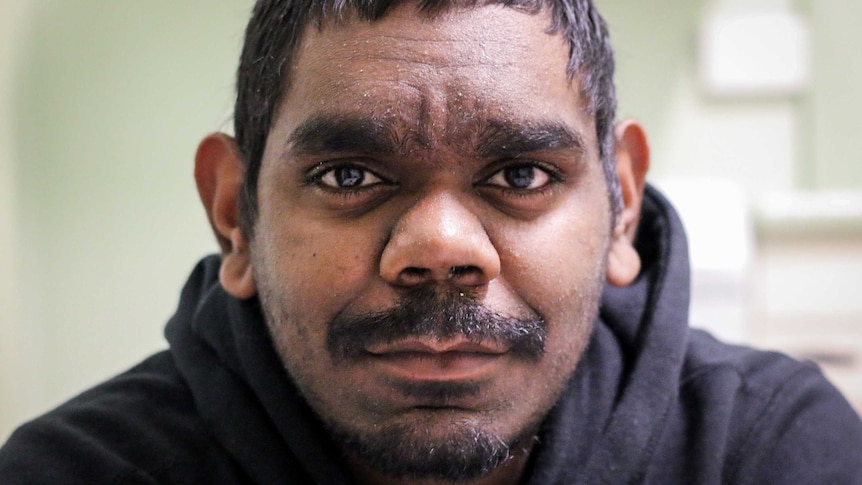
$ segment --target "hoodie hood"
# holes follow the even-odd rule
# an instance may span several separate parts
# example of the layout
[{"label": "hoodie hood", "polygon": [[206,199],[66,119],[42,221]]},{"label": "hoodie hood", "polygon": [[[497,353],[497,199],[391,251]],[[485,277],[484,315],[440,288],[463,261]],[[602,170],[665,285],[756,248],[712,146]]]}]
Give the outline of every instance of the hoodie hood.
[{"label": "hoodie hood", "polygon": [[[625,288],[605,287],[600,313],[591,342],[562,397],[546,421],[527,471],[528,483],[626,483],[638,481],[650,459],[652,446],[658,439],[676,396],[686,348],[689,275],[686,241],[681,224],[669,203],[654,189],[647,186],[636,245],[642,260],[642,272],[633,284]],[[183,290],[178,312],[167,325],[166,334],[174,360],[192,392],[196,407],[217,441],[240,464],[252,480],[259,483],[350,483],[337,448],[289,378],[275,351],[257,299],[242,301],[229,296],[218,282],[219,257],[209,257],[199,264]]]}]

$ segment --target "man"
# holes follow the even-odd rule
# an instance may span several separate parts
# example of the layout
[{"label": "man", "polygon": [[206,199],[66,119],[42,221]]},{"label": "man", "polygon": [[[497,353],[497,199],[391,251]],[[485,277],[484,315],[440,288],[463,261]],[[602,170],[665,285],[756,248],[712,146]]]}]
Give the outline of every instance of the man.
[{"label": "man", "polygon": [[670,205],[643,181],[650,160],[643,129],[631,120],[614,125],[613,61],[604,23],[588,0],[549,2],[294,2],[259,0],[249,25],[239,73],[235,139],[218,134],[207,137],[198,148],[194,178],[223,254],[203,260],[191,276],[166,333],[171,348],[19,429],[0,452],[2,483],[720,483],[850,483],[862,481],[862,423],[814,367],[779,355],[723,345],[687,327],[688,270],[684,235]]}]

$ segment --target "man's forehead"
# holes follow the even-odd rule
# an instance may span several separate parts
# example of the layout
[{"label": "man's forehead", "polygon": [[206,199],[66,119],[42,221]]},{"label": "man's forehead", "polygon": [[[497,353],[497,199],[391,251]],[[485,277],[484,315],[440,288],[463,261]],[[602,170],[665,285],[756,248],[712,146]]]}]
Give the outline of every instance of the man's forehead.
[{"label": "man's forehead", "polygon": [[[487,140],[513,129],[543,126],[538,132],[554,131],[550,125],[567,126],[570,133],[592,131],[592,119],[566,70],[569,49],[561,35],[549,33],[550,15],[546,12],[529,13],[496,5],[464,9],[455,9],[430,17],[420,12],[411,4],[394,9],[384,19],[374,22],[353,18],[311,29],[305,35],[292,67],[292,85],[284,99],[275,125],[279,141],[306,139],[310,128],[339,126],[339,133],[390,133],[415,147],[437,144],[477,146],[478,140]],[[590,141],[592,133],[569,137],[581,140]]]},{"label": "man's forehead", "polygon": [[[305,32],[290,68],[291,85],[308,91],[317,87],[335,90],[359,84],[366,90],[358,101],[376,97],[375,86],[389,82],[387,89],[407,90],[441,80],[452,87],[454,97],[460,97],[457,83],[485,82],[494,77],[498,89],[524,82],[524,77],[542,79],[549,84],[557,81],[568,87],[569,46],[562,35],[548,32],[550,16],[547,12],[528,13],[497,5],[451,10],[430,18],[408,4],[396,8],[385,17],[375,22],[346,18],[332,25],[326,25]],[[533,96],[545,94],[537,91]]]}]

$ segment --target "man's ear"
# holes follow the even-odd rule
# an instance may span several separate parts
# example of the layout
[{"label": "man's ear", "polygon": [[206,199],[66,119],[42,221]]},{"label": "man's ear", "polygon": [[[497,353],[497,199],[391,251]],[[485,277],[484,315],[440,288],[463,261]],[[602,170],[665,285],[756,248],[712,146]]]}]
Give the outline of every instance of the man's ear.
[{"label": "man's ear", "polygon": [[617,162],[616,169],[620,184],[623,206],[615,225],[608,257],[607,280],[616,286],[625,286],[633,282],[640,272],[641,264],[640,258],[634,246],[634,241],[640,214],[645,184],[645,178],[650,162],[649,148],[643,127],[635,120],[624,120],[615,126],[615,139],[616,143],[615,154]]},{"label": "man's ear", "polygon": [[199,145],[195,159],[195,179],[200,197],[221,250],[222,262],[219,275],[220,282],[227,292],[240,299],[250,298],[256,294],[256,286],[253,278],[248,241],[242,231],[240,225],[239,196],[244,181],[244,170],[239,150],[234,139],[224,134],[213,134],[206,137]]}]

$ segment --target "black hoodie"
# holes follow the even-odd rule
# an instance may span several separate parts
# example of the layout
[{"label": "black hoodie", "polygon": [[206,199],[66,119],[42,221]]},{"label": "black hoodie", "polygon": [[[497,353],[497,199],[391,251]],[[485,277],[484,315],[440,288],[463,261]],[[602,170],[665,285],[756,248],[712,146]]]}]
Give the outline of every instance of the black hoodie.
[{"label": "black hoodie", "polygon": [[[685,236],[672,207],[656,192],[648,187],[637,245],[644,264],[639,278],[627,288],[606,288],[593,338],[565,392],[544,423],[523,481],[528,484],[673,484],[752,483],[835,484],[862,483],[862,421],[812,364],[798,362],[781,355],[721,344],[702,331],[688,329],[689,268]],[[0,451],[0,483],[173,483],[352,484],[336,448],[293,384],[275,352],[256,300],[240,301],[229,296],[218,283],[218,257],[208,257],[196,267],[183,290],[179,308],[165,330],[171,349],[153,356],[127,372],[75,398],[50,413],[19,428]]]}]

